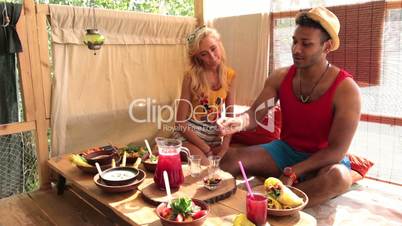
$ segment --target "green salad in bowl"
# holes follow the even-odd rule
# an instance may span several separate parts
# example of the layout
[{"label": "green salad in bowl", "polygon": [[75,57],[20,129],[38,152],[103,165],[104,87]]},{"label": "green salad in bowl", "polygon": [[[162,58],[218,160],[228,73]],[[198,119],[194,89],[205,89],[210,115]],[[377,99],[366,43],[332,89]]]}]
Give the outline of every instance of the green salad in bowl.
[{"label": "green salad in bowl", "polygon": [[162,203],[156,208],[156,212],[160,219],[161,219],[162,225],[168,226],[175,225],[180,225],[195,226],[202,225],[206,219],[209,212],[209,208],[207,204],[201,200],[195,199],[186,198],[178,198],[171,201],[170,206],[166,203]]}]

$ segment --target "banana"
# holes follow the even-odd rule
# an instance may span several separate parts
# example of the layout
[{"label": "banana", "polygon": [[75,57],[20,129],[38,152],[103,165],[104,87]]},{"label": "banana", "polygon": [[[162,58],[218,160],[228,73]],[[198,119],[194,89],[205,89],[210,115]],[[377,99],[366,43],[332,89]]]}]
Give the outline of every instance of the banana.
[{"label": "banana", "polygon": [[234,219],[233,224],[233,226],[255,226],[255,224],[251,222],[251,221],[247,219],[246,215],[242,214],[238,214]]},{"label": "banana", "polygon": [[70,156],[70,160],[73,164],[84,167],[93,167],[93,166],[87,163],[85,159],[81,156],[77,154],[71,154]]}]

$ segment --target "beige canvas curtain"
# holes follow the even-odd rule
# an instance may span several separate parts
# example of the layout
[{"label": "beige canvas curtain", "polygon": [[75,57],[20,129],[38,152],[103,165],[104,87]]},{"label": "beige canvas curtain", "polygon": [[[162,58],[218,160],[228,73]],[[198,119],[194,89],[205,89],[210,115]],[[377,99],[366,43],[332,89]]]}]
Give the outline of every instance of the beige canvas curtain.
[{"label": "beige canvas curtain", "polygon": [[170,132],[157,125],[161,118],[167,120],[173,117],[168,108],[162,106],[173,106],[175,99],[179,97],[182,79],[186,65],[186,56],[185,41],[188,34],[194,29],[196,23],[195,18],[163,16],[129,12],[96,9],[96,20],[98,29],[106,38],[105,45],[95,55],[81,42],[86,28],[92,28],[93,9],[50,5],[53,48],[53,59],[55,74],[52,102],[52,156],[65,153],[78,152],[90,147],[112,143],[118,146],[122,146],[131,142],[142,143],[144,138],[152,138],[159,132]]},{"label": "beige canvas curtain", "polygon": [[243,105],[251,105],[261,91],[268,74],[268,66],[269,40],[270,36],[269,31],[269,26],[270,22],[268,13],[263,13],[261,14],[255,14],[230,17],[218,18],[210,22],[220,33],[227,56],[229,65],[235,69],[237,75],[236,100],[236,104]]}]

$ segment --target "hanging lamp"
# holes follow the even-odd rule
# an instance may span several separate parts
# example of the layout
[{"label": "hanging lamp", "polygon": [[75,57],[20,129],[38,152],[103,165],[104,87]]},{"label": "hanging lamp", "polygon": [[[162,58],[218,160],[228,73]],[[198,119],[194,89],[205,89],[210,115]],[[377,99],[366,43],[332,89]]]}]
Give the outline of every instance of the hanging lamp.
[{"label": "hanging lamp", "polygon": [[86,29],[86,33],[84,36],[83,41],[84,43],[88,48],[89,49],[94,51],[94,55],[96,55],[96,50],[99,50],[102,46],[104,44],[105,38],[98,30],[97,28],[95,12],[95,8],[92,4],[93,18],[93,28],[88,28]]}]

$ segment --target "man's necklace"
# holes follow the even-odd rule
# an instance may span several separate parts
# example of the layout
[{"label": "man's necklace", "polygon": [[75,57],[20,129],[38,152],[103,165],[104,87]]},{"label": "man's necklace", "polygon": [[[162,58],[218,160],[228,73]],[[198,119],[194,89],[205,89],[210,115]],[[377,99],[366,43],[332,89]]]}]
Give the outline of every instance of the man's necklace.
[{"label": "man's necklace", "polygon": [[330,66],[330,65],[327,61],[327,65],[325,71],[321,74],[319,79],[314,85],[310,91],[308,95],[305,96],[303,95],[302,86],[301,82],[302,84],[300,73],[300,71],[298,71],[299,79],[300,99],[302,103],[308,103],[311,99],[311,97],[316,87],[322,79],[324,75],[325,75],[328,70]]}]

